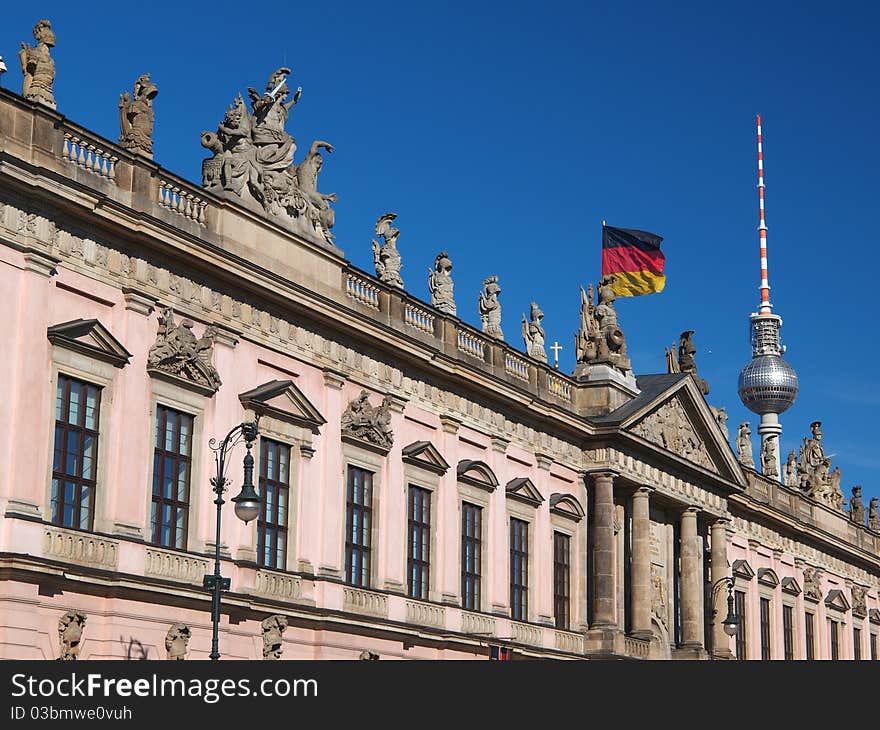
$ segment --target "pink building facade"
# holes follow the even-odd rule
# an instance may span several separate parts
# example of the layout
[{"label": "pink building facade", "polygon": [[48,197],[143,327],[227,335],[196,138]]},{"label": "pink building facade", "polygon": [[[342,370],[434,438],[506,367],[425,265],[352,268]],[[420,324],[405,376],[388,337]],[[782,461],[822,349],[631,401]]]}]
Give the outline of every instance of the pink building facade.
[{"label": "pink building facade", "polygon": [[[223,596],[219,648],[224,659],[486,658],[498,646],[521,658],[876,658],[880,639],[880,534],[740,464],[693,378],[681,374],[640,376],[634,388],[611,379],[574,379],[348,264],[342,251],[180,179],[160,166],[82,128],[55,111],[0,89],[0,279],[5,300],[0,367],[4,429],[0,437],[0,658],[207,658],[211,640],[210,596],[201,583],[214,566],[213,440],[259,415],[254,478],[265,504],[260,518],[245,525],[224,506],[221,539],[222,571],[232,584]],[[711,587],[732,576],[742,632],[732,639],[722,631],[726,592]],[[242,444],[228,458],[233,497],[242,481]]]}]

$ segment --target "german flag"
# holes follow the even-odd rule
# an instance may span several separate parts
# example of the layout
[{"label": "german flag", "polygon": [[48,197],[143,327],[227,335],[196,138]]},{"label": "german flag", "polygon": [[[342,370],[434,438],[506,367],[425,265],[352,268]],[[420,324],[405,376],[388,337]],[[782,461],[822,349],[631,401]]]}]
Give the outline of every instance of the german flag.
[{"label": "german flag", "polygon": [[633,229],[614,228],[603,224],[602,265],[602,276],[614,275],[613,290],[618,297],[645,295],[662,291],[665,285],[664,267],[666,258],[660,250],[661,237],[649,232]]}]

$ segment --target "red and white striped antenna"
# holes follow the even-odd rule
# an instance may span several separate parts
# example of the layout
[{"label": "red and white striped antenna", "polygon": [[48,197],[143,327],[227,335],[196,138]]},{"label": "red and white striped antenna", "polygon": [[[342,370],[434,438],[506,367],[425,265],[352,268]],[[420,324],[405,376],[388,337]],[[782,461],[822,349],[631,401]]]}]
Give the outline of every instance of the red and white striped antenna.
[{"label": "red and white striped antenna", "polygon": [[758,186],[759,196],[759,228],[761,276],[761,283],[760,287],[761,295],[759,314],[771,314],[772,306],[770,302],[770,289],[768,275],[767,246],[767,228],[765,219],[763,163],[761,116],[757,115]]}]

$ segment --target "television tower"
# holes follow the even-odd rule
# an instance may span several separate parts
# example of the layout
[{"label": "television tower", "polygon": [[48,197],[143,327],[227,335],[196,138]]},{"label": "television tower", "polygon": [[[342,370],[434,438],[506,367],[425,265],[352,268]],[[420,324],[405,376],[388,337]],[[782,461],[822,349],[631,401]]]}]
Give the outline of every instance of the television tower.
[{"label": "television tower", "polygon": [[767,259],[767,227],[765,222],[763,162],[761,117],[757,115],[757,130],[760,258],[761,265],[760,306],[758,312],[750,314],[750,337],[752,349],[752,358],[743,369],[739,377],[738,390],[739,396],[744,405],[753,412],[761,416],[758,432],[761,437],[761,456],[763,457],[768,441],[775,439],[775,473],[771,464],[765,464],[764,457],[758,460],[765,474],[782,482],[781,452],[778,439],[783,430],[778,417],[795,402],[798,391],[798,379],[794,369],[780,357],[785,351],[785,347],[780,345],[781,316],[773,314],[769,294],[770,290]]}]

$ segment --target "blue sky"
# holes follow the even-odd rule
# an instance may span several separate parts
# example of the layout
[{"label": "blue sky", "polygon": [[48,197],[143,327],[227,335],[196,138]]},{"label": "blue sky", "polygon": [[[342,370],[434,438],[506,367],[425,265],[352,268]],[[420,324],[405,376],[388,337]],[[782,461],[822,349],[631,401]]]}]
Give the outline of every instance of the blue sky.
[{"label": "blue sky", "polygon": [[579,286],[599,277],[601,223],[650,230],[664,237],[667,285],[663,293],[619,301],[618,311],[637,373],[664,372],[664,350],[684,329],[695,329],[700,374],[711,383],[710,403],[728,408],[732,433],[747,418],[756,433],[757,418],[742,408],[736,393],[738,371],[749,360],[748,314],[758,306],[758,263],[755,113],[763,115],[771,300],[784,321],[782,336],[802,385],[798,401],[783,417],[782,453],[797,447],[813,419],[822,421],[826,451],[842,469],[844,491],[862,483],[865,496],[880,495],[880,450],[875,445],[880,393],[877,381],[877,299],[878,101],[875,38],[880,9],[869,3],[762,3],[520,2],[488,3],[273,3],[241,2],[121,4],[117,2],[13,4],[3,9],[0,50],[9,68],[2,85],[20,91],[17,51],[39,18],[50,18],[57,36],[55,94],[62,114],[112,139],[118,135],[118,96],[147,70],[158,87],[154,151],[157,162],[192,181],[200,180],[201,130],[214,130],[236,93],[263,87],[274,69],[287,65],[304,92],[288,123],[301,155],[313,139],[328,140],[337,150],[326,159],[318,187],[339,194],[334,232],[348,259],[372,272],[370,241],[377,217],[396,211],[407,290],[427,300],[426,272],[439,249],[451,252],[459,316],[478,326],[477,295],[483,277],[499,276],[505,337],[520,348],[519,321],[533,299],[542,306],[548,339],[562,343],[561,369],[570,373],[574,363],[572,336],[578,325]]}]

